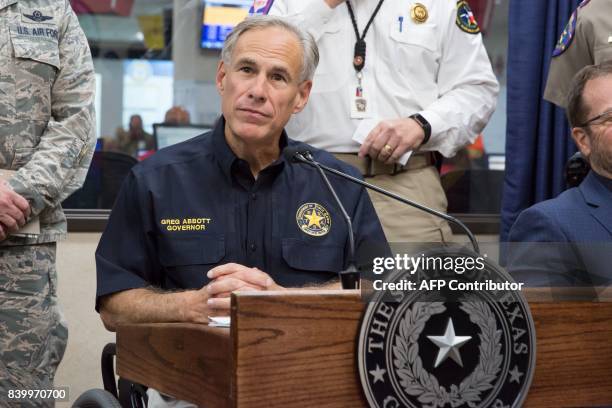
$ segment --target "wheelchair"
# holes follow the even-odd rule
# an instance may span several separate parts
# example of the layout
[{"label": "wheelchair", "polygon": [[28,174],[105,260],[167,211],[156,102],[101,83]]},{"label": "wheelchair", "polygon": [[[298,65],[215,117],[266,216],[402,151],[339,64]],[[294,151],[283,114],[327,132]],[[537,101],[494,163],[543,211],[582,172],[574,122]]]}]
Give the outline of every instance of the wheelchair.
[{"label": "wheelchair", "polygon": [[580,152],[575,152],[568,160],[565,166],[564,171],[564,176],[567,188],[575,187],[579,186],[584,179],[590,171],[590,166],[588,162]]},{"label": "wheelchair", "polygon": [[79,396],[72,406],[74,408],[146,408],[148,400],[146,392],[147,388],[142,385],[130,382],[122,378],[115,380],[115,373],[116,343],[109,343],[103,348],[101,359],[101,369],[104,389],[94,389],[88,390]]}]

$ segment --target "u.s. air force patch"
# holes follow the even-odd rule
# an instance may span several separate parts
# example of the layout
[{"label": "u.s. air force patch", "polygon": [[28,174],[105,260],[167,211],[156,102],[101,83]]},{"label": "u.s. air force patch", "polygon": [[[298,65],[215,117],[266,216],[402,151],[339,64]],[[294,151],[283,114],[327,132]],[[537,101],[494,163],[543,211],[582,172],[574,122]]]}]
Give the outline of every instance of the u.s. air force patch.
[{"label": "u.s. air force patch", "polygon": [[[499,408],[521,407],[530,386],[535,366],[535,329],[528,305],[520,291],[506,290],[479,290],[451,291],[442,281],[459,283],[482,282],[512,282],[511,276],[495,265],[485,261],[485,267],[481,270],[458,274],[440,269],[398,273],[387,282],[416,281],[435,281],[439,290],[415,290],[390,293],[378,292],[367,307],[362,320],[357,354],[362,387],[370,406],[383,408],[416,407],[444,408],[448,407]],[[465,251],[454,253],[443,253],[444,258],[465,256]]]},{"label": "u.s. air force patch", "polygon": [[456,23],[459,28],[463,31],[472,34],[476,34],[480,33],[480,28],[472,11],[467,1],[465,0],[461,0],[457,2],[457,12]]},{"label": "u.s. air force patch", "polygon": [[296,215],[297,226],[305,233],[312,236],[323,236],[327,234],[331,227],[331,217],[327,210],[321,205],[317,203],[305,203],[298,208]]}]

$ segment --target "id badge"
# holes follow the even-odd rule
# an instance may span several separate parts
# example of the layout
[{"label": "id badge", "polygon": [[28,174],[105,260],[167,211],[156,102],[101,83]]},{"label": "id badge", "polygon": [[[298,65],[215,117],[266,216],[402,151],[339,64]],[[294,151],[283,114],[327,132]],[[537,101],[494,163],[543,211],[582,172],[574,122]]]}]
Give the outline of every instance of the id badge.
[{"label": "id badge", "polygon": [[365,78],[360,81],[354,80],[352,85],[349,89],[349,93],[350,115],[352,119],[364,119],[373,117],[373,96],[369,91],[371,88]]}]

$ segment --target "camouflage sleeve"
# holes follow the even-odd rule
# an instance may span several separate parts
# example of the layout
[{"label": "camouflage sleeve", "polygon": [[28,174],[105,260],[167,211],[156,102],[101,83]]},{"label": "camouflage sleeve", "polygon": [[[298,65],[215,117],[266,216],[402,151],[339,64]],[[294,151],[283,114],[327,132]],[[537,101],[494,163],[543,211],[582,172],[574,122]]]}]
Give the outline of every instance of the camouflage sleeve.
[{"label": "camouflage sleeve", "polygon": [[43,209],[55,207],[83,184],[88,169],[96,140],[95,129],[94,94],[95,90],[95,73],[87,40],[71,7],[68,0],[64,0],[64,13],[61,18],[59,43],[60,67],[51,89],[51,118],[30,161],[15,174],[10,183],[16,192],[30,201],[33,215],[39,214]]}]

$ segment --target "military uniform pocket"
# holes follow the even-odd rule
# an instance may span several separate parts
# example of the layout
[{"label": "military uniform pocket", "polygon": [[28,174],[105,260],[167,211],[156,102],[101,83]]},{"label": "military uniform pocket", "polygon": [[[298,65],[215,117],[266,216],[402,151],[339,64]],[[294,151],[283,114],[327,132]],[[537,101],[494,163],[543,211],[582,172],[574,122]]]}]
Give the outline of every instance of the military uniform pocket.
[{"label": "military uniform pocket", "polygon": [[15,105],[16,117],[47,121],[51,116],[51,90],[60,66],[60,61],[57,36],[57,28],[52,26],[41,27],[21,25],[12,25],[9,30],[14,53]]},{"label": "military uniform pocket", "polygon": [[22,375],[27,374],[26,378],[36,382],[35,378],[54,372],[61,359],[66,343],[67,330],[59,312],[56,294],[55,243],[41,245],[8,247],[0,249],[0,290],[0,319],[4,324],[5,331],[0,330],[0,342],[7,346],[0,351],[0,358],[9,369]]}]

